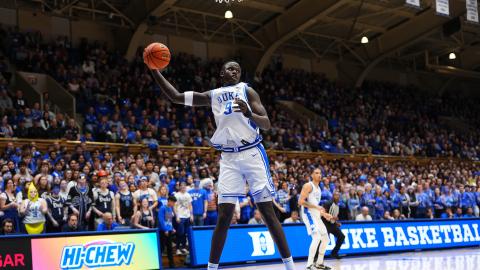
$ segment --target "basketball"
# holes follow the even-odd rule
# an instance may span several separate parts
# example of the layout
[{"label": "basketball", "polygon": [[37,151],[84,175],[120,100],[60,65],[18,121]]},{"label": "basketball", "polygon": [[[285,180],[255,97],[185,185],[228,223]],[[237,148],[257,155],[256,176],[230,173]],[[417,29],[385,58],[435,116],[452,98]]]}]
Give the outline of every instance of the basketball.
[{"label": "basketball", "polygon": [[150,69],[162,69],[168,66],[169,63],[171,58],[170,52],[167,46],[161,43],[151,43],[151,44],[147,46],[144,50],[143,56],[144,62]]}]

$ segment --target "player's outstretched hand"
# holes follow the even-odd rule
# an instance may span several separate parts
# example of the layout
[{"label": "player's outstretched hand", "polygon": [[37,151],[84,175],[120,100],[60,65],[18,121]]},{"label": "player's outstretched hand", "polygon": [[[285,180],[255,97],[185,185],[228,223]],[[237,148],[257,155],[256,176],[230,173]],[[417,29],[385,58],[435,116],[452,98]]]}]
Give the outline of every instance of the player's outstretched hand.
[{"label": "player's outstretched hand", "polygon": [[235,98],[234,102],[233,102],[234,104],[233,109],[234,107],[234,112],[241,112],[244,116],[248,118],[251,117],[252,113],[247,104],[245,101],[239,98]]}]

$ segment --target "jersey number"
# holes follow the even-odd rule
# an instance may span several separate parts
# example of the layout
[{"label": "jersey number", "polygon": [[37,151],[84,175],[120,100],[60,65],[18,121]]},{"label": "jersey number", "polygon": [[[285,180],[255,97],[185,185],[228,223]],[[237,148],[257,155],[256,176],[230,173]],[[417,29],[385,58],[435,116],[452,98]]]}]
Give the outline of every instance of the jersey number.
[{"label": "jersey number", "polygon": [[228,115],[232,113],[232,102],[228,102],[227,104],[226,102],[225,108],[224,115]]}]

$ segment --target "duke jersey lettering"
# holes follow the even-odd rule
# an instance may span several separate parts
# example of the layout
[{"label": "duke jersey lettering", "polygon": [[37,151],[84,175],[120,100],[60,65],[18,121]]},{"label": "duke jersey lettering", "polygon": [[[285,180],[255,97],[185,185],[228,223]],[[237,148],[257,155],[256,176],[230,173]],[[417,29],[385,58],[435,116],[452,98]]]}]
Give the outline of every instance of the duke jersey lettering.
[{"label": "duke jersey lettering", "polygon": [[98,191],[98,196],[96,202],[96,207],[99,211],[103,213],[109,212],[113,211],[111,210],[112,204],[112,197],[110,192],[109,190],[106,194],[102,194],[101,191]]},{"label": "duke jersey lettering", "polygon": [[246,83],[241,82],[235,85],[218,88],[211,91],[211,103],[212,111],[214,115],[217,128],[211,139],[211,143],[216,147],[220,146],[227,147],[238,147],[255,142],[255,141],[260,139],[259,130],[253,121],[252,121],[239,112],[235,113],[233,105],[235,98],[239,98],[246,102],[248,107],[251,108],[248,103],[247,90],[248,87]]}]

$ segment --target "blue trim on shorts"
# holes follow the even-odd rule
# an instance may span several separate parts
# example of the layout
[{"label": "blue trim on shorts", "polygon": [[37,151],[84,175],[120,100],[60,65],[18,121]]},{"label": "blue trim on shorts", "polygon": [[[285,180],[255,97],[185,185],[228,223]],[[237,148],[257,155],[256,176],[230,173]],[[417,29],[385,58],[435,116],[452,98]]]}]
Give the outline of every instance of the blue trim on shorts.
[{"label": "blue trim on shorts", "polygon": [[310,229],[313,231],[315,229],[311,227],[314,227],[314,222],[310,212],[309,211],[307,207],[304,207],[304,212],[307,216],[308,221]]},{"label": "blue trim on shorts", "polygon": [[246,197],[246,195],[241,193],[224,193],[226,194],[221,194],[220,197]]},{"label": "blue trim on shorts", "polygon": [[270,171],[270,168],[268,158],[265,150],[262,144],[259,144],[257,147],[259,150],[262,156],[262,160],[264,164],[266,173],[267,173],[267,179],[270,186],[272,190],[271,191],[272,195],[274,195],[276,194]]}]

